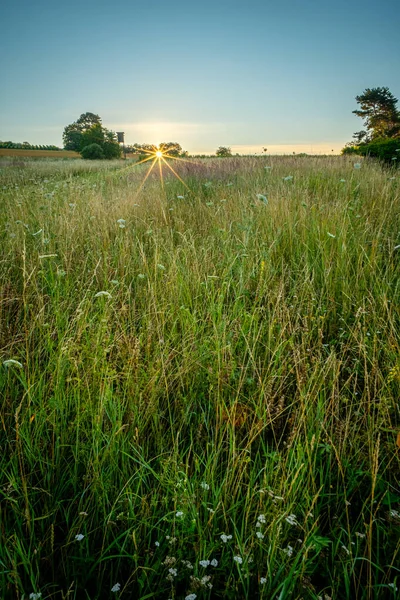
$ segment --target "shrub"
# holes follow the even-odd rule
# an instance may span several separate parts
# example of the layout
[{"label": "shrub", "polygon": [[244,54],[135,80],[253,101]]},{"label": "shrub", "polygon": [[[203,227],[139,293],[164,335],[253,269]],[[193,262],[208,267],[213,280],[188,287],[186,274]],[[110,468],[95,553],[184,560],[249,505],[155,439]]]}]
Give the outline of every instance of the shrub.
[{"label": "shrub", "polygon": [[80,153],[81,153],[82,158],[92,160],[100,159],[104,159],[105,157],[102,147],[99,144],[93,143],[89,145],[88,145],[83,148],[82,149]]}]

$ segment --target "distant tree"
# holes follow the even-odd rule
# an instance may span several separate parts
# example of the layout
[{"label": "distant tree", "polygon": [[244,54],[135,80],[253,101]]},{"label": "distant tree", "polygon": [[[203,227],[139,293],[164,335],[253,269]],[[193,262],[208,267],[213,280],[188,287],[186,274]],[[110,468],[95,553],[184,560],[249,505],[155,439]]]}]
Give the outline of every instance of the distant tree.
[{"label": "distant tree", "polygon": [[80,117],[73,123],[64,127],[63,138],[64,148],[67,150],[72,150],[80,153],[82,146],[82,134],[91,128],[96,125],[102,125],[100,116],[93,113],[87,112],[80,115]]},{"label": "distant tree", "polygon": [[376,139],[381,139],[397,137],[400,135],[400,114],[396,107],[398,101],[389,90],[389,87],[379,87],[375,88],[368,88],[360,95],[356,97],[356,102],[360,105],[360,109],[354,110],[353,113],[364,119],[365,130],[354,133],[354,144],[367,143]]},{"label": "distant tree", "polygon": [[[101,118],[92,112],[82,113],[75,123],[65,126],[63,136],[65,150],[73,150],[81,153],[84,158],[90,158],[85,151],[85,157],[82,153],[85,147],[96,145],[100,147],[102,151],[102,156],[95,156],[95,158],[104,158],[108,159],[119,158],[121,155],[121,148],[117,141],[117,137],[115,133],[105,128],[102,124]],[[89,153],[96,154],[97,150],[93,148]]]},{"label": "distant tree", "polygon": [[221,146],[217,149],[216,154],[216,156],[221,157],[232,157],[232,152],[230,147],[225,147]]},{"label": "distant tree", "polygon": [[168,142],[166,143],[164,142],[159,144],[159,149],[163,152],[169,155],[174,157],[178,157],[182,155],[183,154],[183,150],[180,144],[178,143],[172,142]]},{"label": "distant tree", "polygon": [[82,157],[85,159],[93,160],[98,159],[104,159],[105,157],[102,147],[98,144],[96,143],[92,143],[82,148],[81,153]]}]

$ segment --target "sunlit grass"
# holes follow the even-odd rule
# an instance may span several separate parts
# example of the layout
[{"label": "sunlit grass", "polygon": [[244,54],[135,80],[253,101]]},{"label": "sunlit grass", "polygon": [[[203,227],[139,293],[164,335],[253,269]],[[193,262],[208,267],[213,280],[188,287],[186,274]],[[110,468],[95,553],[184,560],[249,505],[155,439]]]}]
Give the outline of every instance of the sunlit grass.
[{"label": "sunlit grass", "polygon": [[400,503],[399,460],[399,311],[400,177],[373,164],[341,158],[257,158],[173,162],[162,174],[156,165],[164,159],[158,156],[152,167],[69,162],[10,166],[0,162],[0,289],[1,507],[0,530],[1,590],[4,598],[108,598],[262,598],[267,599],[396,598],[400,586],[399,559]]}]

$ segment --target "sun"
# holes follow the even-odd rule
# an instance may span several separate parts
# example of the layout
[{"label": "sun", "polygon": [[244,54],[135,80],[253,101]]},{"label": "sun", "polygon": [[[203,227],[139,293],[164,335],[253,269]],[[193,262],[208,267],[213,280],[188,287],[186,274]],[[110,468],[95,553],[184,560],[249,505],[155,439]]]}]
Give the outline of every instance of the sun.
[{"label": "sun", "polygon": [[155,153],[155,156],[158,158],[162,158],[163,156],[163,152],[161,150],[157,150]]}]

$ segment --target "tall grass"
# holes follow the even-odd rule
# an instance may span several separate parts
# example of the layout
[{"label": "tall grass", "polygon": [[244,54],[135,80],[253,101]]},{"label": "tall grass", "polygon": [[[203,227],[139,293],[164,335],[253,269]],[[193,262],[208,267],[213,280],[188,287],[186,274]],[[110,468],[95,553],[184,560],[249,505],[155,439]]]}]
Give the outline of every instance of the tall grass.
[{"label": "tall grass", "polygon": [[169,173],[162,186],[156,171],[140,190],[146,167],[96,167],[89,171],[74,163],[29,166],[30,171],[10,166],[0,171],[1,212],[0,217],[0,378],[1,414],[0,587],[3,598],[111,598],[243,598],[287,599],[396,598],[400,587],[400,554],[399,409],[400,195],[399,176],[365,160],[357,170],[349,158],[273,158],[267,159],[228,159],[172,164],[189,189]]}]

